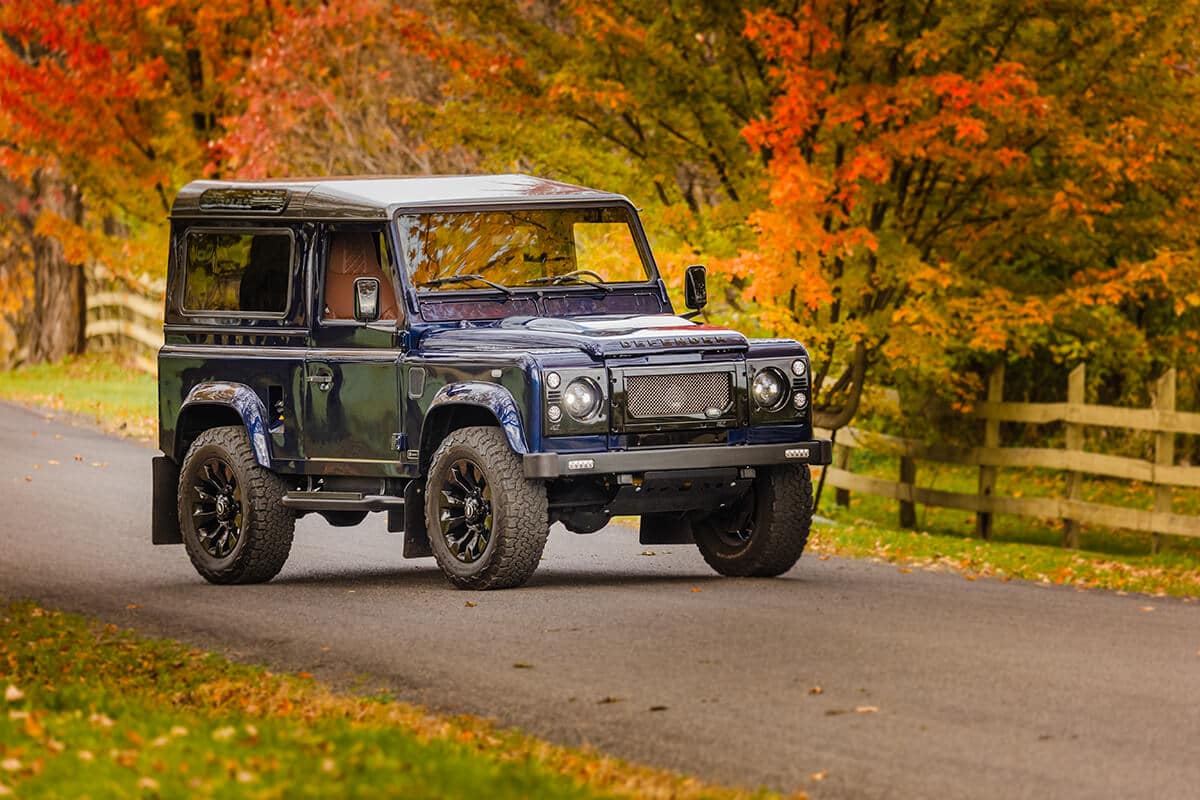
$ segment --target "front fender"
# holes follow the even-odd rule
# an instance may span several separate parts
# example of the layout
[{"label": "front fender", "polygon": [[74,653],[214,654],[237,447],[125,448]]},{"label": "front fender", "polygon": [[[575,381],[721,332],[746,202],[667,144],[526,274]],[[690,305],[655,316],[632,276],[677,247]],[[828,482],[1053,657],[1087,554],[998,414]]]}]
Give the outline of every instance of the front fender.
[{"label": "front fender", "polygon": [[257,462],[264,467],[271,468],[271,459],[266,425],[267,411],[260,397],[245,384],[228,382],[199,383],[189,392],[180,409],[180,419],[185,416],[188,409],[203,406],[222,406],[234,410],[240,417],[250,438]]},{"label": "front fender", "polygon": [[511,448],[518,454],[522,455],[529,452],[520,413],[516,401],[506,387],[491,383],[471,381],[449,384],[439,390],[431,402],[426,414],[426,421],[433,417],[437,408],[454,405],[479,407],[491,412],[498,422]]}]

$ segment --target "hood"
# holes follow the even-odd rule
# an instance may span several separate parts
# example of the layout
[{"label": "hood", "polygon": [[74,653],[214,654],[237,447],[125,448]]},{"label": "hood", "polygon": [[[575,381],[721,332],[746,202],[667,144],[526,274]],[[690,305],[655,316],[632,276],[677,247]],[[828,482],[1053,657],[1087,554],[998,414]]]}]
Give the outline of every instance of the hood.
[{"label": "hood", "polygon": [[591,317],[577,317],[569,319],[523,316],[506,318],[495,322],[467,323],[455,328],[431,330],[422,337],[420,347],[426,350],[441,351],[471,349],[508,350],[527,350],[549,347],[568,347],[578,349],[596,358],[630,356],[653,352],[746,351],[748,340],[741,334],[722,327],[698,324],[674,315],[648,315],[628,316],[606,315]]}]

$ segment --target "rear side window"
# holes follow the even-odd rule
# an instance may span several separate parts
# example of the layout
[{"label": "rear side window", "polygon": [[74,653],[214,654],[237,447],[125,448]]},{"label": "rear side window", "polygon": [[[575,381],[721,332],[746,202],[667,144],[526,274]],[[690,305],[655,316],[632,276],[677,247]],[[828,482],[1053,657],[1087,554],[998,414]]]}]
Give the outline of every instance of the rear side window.
[{"label": "rear side window", "polygon": [[250,316],[277,316],[285,314],[288,306],[293,258],[294,240],[290,230],[223,231],[189,230],[185,240],[185,271],[183,309],[190,312],[212,312],[242,314]]}]

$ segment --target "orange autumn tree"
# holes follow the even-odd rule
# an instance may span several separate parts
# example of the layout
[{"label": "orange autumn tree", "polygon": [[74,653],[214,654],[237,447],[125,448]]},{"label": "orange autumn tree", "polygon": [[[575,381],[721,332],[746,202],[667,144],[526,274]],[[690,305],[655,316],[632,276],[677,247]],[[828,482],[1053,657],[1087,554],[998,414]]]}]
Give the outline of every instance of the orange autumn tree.
[{"label": "orange autumn tree", "polygon": [[761,46],[778,90],[768,112],[745,128],[746,139],[768,162],[769,205],[751,216],[757,246],[723,264],[765,316],[765,327],[812,343],[819,390],[817,421],[836,428],[853,418],[869,371],[883,368],[891,381],[953,396],[977,389],[982,367],[997,360],[1024,360],[1024,382],[1035,393],[1041,378],[1061,383],[1044,365],[1093,358],[1118,384],[1134,382],[1168,362],[1195,357],[1198,314],[1197,226],[1193,222],[1200,175],[1194,2],[1091,2],[1050,9],[1033,4],[996,1],[978,3],[808,0],[788,14],[770,10],[748,15],[746,35]]},{"label": "orange autumn tree", "polygon": [[271,15],[269,0],[250,0],[213,4],[189,0],[133,0],[116,4],[99,0],[6,0],[0,7],[0,173],[16,202],[7,203],[8,227],[30,253],[20,259],[7,258],[0,270],[3,309],[20,308],[18,328],[30,361],[50,360],[83,349],[84,265],[103,267],[120,278],[162,273],[165,245],[163,219],[177,185],[212,168],[211,142],[219,133],[217,120],[230,110],[226,88]]}]

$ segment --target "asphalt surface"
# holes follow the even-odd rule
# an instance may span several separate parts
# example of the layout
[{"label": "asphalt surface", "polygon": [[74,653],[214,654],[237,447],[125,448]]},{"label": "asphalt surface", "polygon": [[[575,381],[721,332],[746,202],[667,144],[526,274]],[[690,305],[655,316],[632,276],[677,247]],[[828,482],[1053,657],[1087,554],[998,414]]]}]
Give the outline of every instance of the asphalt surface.
[{"label": "asphalt surface", "polygon": [[193,572],[182,548],[150,545],[150,449],[47,418],[44,413],[0,403],[0,595],[33,599],[282,669],[307,670],[341,685],[382,690],[438,710],[481,714],[563,744],[591,743],[607,752],[730,785],[809,791],[814,798],[990,798],[1195,797],[1200,790],[1200,604],[1015,582],[1003,583],[846,560],[807,557],[787,576],[772,580],[732,580],[715,577],[692,547],[639,547],[634,531],[617,526],[586,537],[555,529],[538,572],[525,589],[485,593],[453,591],[429,559],[404,561],[401,537],[387,534],[378,514],[357,529],[334,529],[311,517],[301,521],[290,560],[276,581],[256,587],[210,587]]}]

